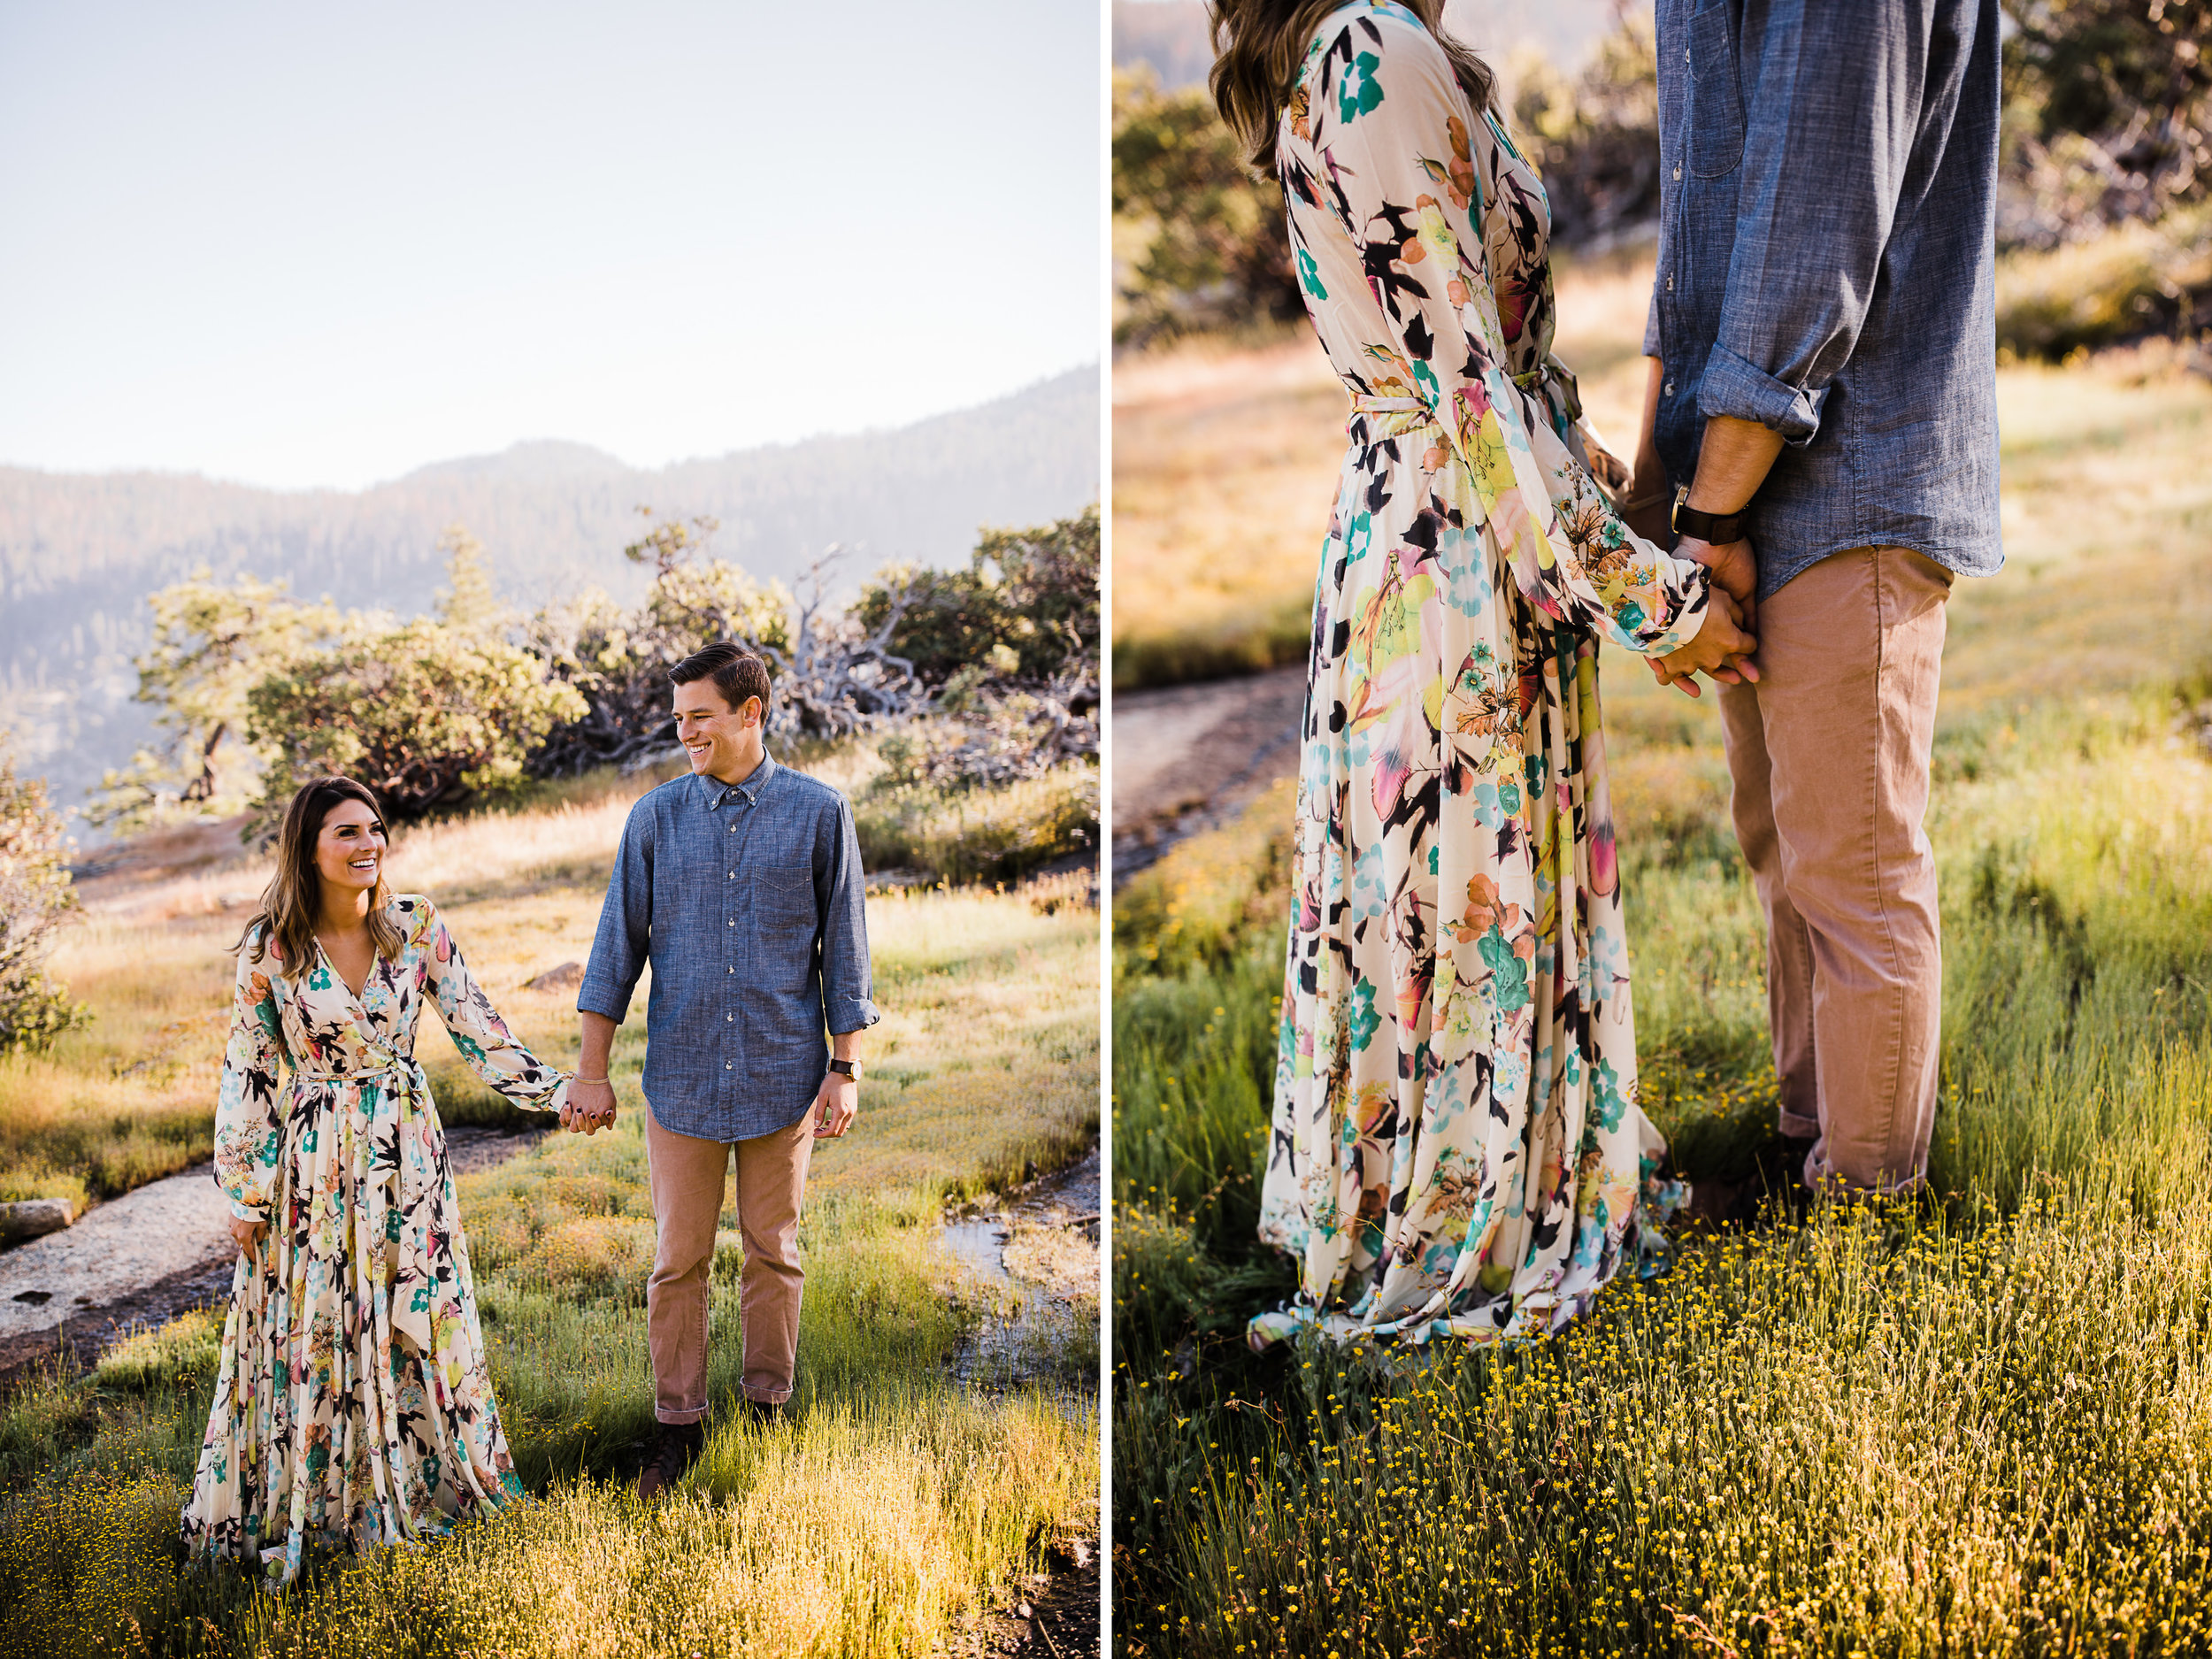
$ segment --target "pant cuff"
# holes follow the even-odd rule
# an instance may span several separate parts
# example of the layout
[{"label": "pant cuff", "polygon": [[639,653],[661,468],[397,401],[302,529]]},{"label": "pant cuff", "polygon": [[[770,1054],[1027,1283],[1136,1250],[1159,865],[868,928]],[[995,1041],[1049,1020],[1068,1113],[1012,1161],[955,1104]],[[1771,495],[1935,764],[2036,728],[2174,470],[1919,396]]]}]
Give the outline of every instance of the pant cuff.
[{"label": "pant cuff", "polygon": [[1784,1137],[1794,1139],[1816,1139],[1821,1132],[1817,1118],[1797,1114],[1784,1107],[1779,1110],[1778,1118],[1779,1132]]},{"label": "pant cuff", "polygon": [[1870,1184],[1853,1179],[1827,1164],[1823,1156],[1824,1147],[1816,1144],[1807,1156],[1802,1173],[1802,1186],[1815,1193],[1829,1191],[1886,1197],[1903,1197],[1914,1194],[1929,1185],[1924,1168],[1893,1181],[1878,1180]]},{"label": "pant cuff", "polygon": [[757,1403],[771,1405],[783,1405],[790,1399],[793,1389],[787,1386],[779,1390],[763,1390],[747,1385],[742,1391],[747,1399]]},{"label": "pant cuff", "polygon": [[672,1425],[684,1425],[698,1423],[706,1414],[708,1408],[703,1405],[697,1408],[673,1409],[656,1405],[656,1418],[660,1423]]}]

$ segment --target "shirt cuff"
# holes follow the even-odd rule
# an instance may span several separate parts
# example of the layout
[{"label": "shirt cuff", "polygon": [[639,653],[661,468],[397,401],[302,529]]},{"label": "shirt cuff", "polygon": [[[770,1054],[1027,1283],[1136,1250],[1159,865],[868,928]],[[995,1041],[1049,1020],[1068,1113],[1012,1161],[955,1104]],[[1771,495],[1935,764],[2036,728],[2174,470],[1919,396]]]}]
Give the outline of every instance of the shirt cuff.
[{"label": "shirt cuff", "polygon": [[580,987],[576,1007],[580,1013],[587,1012],[598,1014],[619,1025],[625,1020],[631,996],[629,993],[620,992],[611,987],[594,984],[588,979]]},{"label": "shirt cuff", "polygon": [[832,998],[826,1005],[826,1024],[833,1035],[847,1034],[872,1025],[881,1019],[880,1012],[870,999],[861,998]]},{"label": "shirt cuff", "polygon": [[1662,555],[1671,565],[1690,567],[1683,585],[1687,595],[1684,604],[1672,618],[1667,630],[1656,638],[1634,648],[1653,659],[1670,655],[1694,641],[1711,611],[1710,598],[1711,585],[1709,569],[1696,561],[1678,558],[1670,553]]},{"label": "shirt cuff", "polygon": [[1809,443],[1818,429],[1821,412],[1829,388],[1809,390],[1793,387],[1762,371],[1723,346],[1713,347],[1700,383],[1696,405],[1701,417],[1726,416],[1758,424],[1779,434],[1789,445],[1801,446]]},{"label": "shirt cuff", "polygon": [[250,1223],[264,1224],[268,1221],[268,1208],[265,1204],[259,1207],[250,1207],[233,1198],[230,1207],[233,1217]]}]

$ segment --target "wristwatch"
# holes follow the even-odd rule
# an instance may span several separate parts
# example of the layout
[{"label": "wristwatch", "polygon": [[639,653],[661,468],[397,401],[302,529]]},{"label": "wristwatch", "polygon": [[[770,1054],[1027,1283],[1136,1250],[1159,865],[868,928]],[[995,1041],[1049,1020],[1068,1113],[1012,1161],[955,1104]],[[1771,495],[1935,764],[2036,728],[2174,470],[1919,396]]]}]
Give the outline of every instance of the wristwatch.
[{"label": "wristwatch", "polygon": [[841,1060],[833,1058],[828,1062],[828,1071],[856,1080],[862,1076],[862,1063],[857,1060]]},{"label": "wristwatch", "polygon": [[1690,535],[1716,547],[1724,546],[1742,538],[1744,509],[1725,514],[1712,514],[1687,506],[1690,486],[1685,483],[1678,488],[1671,512],[1671,526],[1678,535]]}]

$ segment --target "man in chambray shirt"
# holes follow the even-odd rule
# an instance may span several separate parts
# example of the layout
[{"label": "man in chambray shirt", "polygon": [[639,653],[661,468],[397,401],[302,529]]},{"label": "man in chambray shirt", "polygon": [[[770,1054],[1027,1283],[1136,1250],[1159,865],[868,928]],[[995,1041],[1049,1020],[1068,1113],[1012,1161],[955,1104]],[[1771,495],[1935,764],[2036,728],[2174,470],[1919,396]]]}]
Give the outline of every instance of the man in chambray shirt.
[{"label": "man in chambray shirt", "polygon": [[1735,826],[1769,921],[1768,991],[1784,1135],[1808,1141],[1804,1179],[1894,1191],[1924,1179],[1935,1109],[1941,972],[1934,861],[1923,826],[1947,595],[1955,575],[1991,575],[2001,566],[1994,392],[1993,209],[2000,86],[1998,0],[1656,0],[1663,218],[1645,353],[1653,359],[1629,508],[1636,529],[1678,542],[1754,612],[1758,680],[1720,687]]},{"label": "man in chambray shirt", "polygon": [[864,917],[864,886],[851,808],[839,791],[771,760],[762,743],[771,686],[759,657],[725,641],[706,647],[672,669],[673,715],[693,771],[648,793],[630,811],[578,1000],[583,1035],[570,1126],[589,1133],[613,1120],[617,1107],[606,1069],[614,1035],[648,960],[653,969],[643,1078],[649,1185],[658,1240],[648,1290],[648,1334],[661,1434],[638,1485],[648,1499],[681,1474],[703,1445],[708,1369],[709,1273],[727,1169],[733,1161],[743,1253],[741,1389],[750,1409],[775,1417],[792,1394],[803,1281],[795,1237],[811,1143],[848,1131],[857,1111],[856,1033],[877,1021]]}]

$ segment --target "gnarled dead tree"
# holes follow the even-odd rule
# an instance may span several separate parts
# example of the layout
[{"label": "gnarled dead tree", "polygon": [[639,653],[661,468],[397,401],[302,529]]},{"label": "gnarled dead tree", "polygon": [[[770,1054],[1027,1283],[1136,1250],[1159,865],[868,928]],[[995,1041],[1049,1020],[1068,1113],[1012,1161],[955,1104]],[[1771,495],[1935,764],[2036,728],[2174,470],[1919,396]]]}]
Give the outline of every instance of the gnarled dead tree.
[{"label": "gnarled dead tree", "polygon": [[893,653],[889,646],[910,604],[916,585],[910,578],[892,595],[887,616],[871,630],[849,610],[825,611],[825,585],[830,571],[845,555],[833,545],[810,566],[804,575],[796,628],[787,650],[764,640],[748,638],[733,627],[730,635],[761,655],[772,669],[773,698],[769,729],[773,736],[835,738],[854,734],[925,710],[928,699],[911,659]]},{"label": "gnarled dead tree", "polygon": [[534,648],[550,663],[553,676],[576,687],[589,706],[584,717],[554,733],[532,763],[540,776],[568,775],[605,764],[635,771],[679,757],[671,714],[670,668],[711,641],[728,638],[757,653],[771,668],[771,738],[841,737],[923,710],[927,697],[910,662],[890,650],[891,635],[905,615],[912,584],[899,595],[895,615],[871,626],[826,601],[826,576],[842,555],[833,547],[804,572],[795,626],[792,598],[779,584],[759,585],[735,565],[699,557],[719,526],[703,517],[657,522],[624,550],[632,562],[651,564],[656,573],[645,603],[626,613],[601,594],[535,618]]}]

